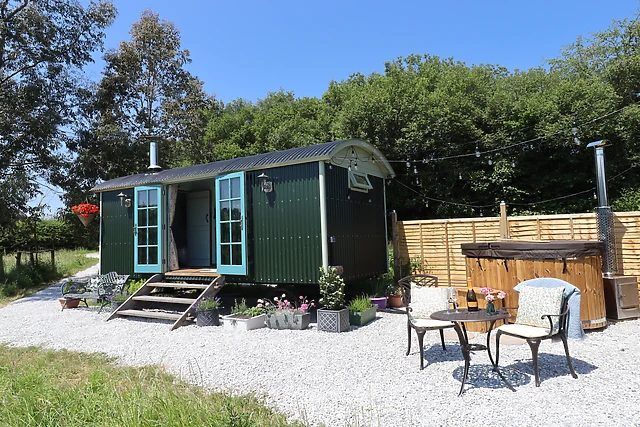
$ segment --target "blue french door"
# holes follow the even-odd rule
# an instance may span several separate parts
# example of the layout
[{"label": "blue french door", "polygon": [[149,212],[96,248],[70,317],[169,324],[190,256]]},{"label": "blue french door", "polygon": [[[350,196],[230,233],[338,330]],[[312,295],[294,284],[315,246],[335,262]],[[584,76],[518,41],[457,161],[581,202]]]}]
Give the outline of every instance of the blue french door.
[{"label": "blue french door", "polygon": [[244,197],[244,173],[240,172],[216,177],[216,234],[217,270],[219,274],[240,275],[246,275],[247,271],[246,254],[246,231],[244,225],[245,202]]},{"label": "blue french door", "polygon": [[157,273],[161,272],[162,247],[161,230],[161,186],[135,187],[134,198],[135,213],[134,218],[134,272],[138,273]]}]

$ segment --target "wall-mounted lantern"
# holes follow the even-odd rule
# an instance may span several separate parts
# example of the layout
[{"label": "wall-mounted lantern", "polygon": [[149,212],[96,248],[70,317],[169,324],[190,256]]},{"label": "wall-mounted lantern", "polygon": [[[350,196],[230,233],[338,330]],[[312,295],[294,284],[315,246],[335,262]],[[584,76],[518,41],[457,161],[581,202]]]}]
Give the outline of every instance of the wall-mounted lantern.
[{"label": "wall-mounted lantern", "polygon": [[269,181],[269,177],[265,174],[261,173],[258,177],[261,188],[263,192],[268,193],[272,192],[273,190],[273,182]]},{"label": "wall-mounted lantern", "polygon": [[122,207],[123,206],[127,208],[131,207],[131,199],[126,195],[122,192],[121,192],[116,196],[120,199],[120,203]]}]

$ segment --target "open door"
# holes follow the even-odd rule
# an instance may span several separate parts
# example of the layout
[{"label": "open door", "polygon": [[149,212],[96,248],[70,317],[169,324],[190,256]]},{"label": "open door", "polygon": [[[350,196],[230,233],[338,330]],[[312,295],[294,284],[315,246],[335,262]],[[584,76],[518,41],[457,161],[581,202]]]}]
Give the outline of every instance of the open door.
[{"label": "open door", "polygon": [[207,267],[211,266],[211,258],[210,254],[211,246],[211,232],[210,191],[200,191],[187,194],[187,242],[188,264],[191,267]]},{"label": "open door", "polygon": [[217,270],[219,274],[242,275],[247,275],[246,248],[246,232],[244,224],[244,173],[240,172],[216,177],[216,239]]},{"label": "open door", "polygon": [[161,223],[161,186],[135,187],[134,198],[134,272],[139,273],[160,273],[162,268],[161,263],[162,256]]}]

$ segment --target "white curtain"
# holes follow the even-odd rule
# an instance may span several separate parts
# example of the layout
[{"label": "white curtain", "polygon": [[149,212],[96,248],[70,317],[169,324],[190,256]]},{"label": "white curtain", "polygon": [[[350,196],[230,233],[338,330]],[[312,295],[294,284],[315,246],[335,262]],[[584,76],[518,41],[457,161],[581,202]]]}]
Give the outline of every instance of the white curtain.
[{"label": "white curtain", "polygon": [[178,184],[171,184],[169,187],[169,249],[168,264],[169,270],[175,270],[179,269],[179,265],[178,258],[177,248],[172,228],[173,223],[175,215],[177,198],[178,192]]}]

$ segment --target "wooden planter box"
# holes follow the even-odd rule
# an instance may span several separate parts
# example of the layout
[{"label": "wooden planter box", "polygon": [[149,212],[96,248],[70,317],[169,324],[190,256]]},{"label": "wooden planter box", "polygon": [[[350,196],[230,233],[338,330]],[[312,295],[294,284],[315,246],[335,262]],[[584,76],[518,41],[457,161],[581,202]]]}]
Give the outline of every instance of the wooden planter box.
[{"label": "wooden planter box", "polygon": [[266,320],[266,327],[273,329],[289,329],[300,330],[308,328],[311,318],[310,313],[299,314],[287,313],[279,313],[275,314],[268,314]]},{"label": "wooden planter box", "polygon": [[224,328],[225,330],[240,331],[247,331],[264,327],[265,323],[266,315],[262,313],[261,315],[249,318],[238,317],[237,315],[228,315],[222,317]]},{"label": "wooden planter box", "polygon": [[339,310],[335,310],[317,309],[317,324],[318,330],[330,332],[341,332],[348,331],[350,327],[349,318],[349,310],[346,308]]},{"label": "wooden planter box", "polygon": [[349,321],[351,325],[358,326],[363,326],[375,319],[378,306],[374,304],[371,308],[368,309],[363,312],[349,312]]}]

